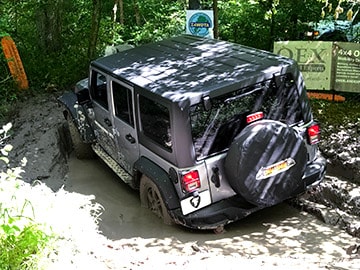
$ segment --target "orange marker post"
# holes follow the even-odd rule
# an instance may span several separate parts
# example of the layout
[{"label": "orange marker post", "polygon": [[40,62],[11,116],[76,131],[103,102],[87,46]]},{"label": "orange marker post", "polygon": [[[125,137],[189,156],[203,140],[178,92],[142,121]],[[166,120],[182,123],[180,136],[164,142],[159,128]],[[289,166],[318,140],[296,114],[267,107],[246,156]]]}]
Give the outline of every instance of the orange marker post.
[{"label": "orange marker post", "polygon": [[5,58],[7,61],[10,72],[19,89],[23,90],[28,89],[28,82],[26,74],[16,46],[13,40],[10,36],[4,36],[1,40],[1,46],[3,50]]}]

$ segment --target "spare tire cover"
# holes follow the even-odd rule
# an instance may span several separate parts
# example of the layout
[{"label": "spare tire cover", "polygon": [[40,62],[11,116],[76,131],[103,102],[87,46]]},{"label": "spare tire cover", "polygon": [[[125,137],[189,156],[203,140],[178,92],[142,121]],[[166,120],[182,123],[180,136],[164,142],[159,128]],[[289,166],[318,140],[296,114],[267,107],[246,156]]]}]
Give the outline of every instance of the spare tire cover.
[{"label": "spare tire cover", "polygon": [[263,120],[254,123],[246,127],[234,140],[230,147],[225,160],[225,171],[229,182],[234,191],[243,196],[249,202],[258,206],[269,206],[274,205],[290,197],[302,186],[304,186],[302,178],[305,169],[307,157],[306,147],[300,135],[294,129],[283,123],[270,120]]}]

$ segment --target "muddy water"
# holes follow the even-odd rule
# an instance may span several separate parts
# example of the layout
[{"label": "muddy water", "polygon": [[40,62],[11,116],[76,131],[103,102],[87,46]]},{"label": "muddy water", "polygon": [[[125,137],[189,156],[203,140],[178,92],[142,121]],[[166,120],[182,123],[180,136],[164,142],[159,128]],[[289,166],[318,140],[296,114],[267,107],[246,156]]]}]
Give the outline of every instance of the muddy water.
[{"label": "muddy water", "polygon": [[240,254],[246,256],[255,256],[259,255],[286,258],[293,258],[325,264],[331,261],[342,261],[348,258],[345,251],[349,246],[357,243],[355,239],[339,229],[322,223],[309,214],[299,211],[285,204],[280,205],[260,211],[245,219],[227,226],[225,233],[218,235],[212,232],[192,231],[179,226],[168,226],[164,224],[147,210],[140,207],[140,202],[138,193],[122,183],[110,169],[99,160],[79,160],[71,158],[69,164],[69,179],[66,186],[67,190],[84,194],[93,194],[98,202],[104,207],[104,212],[101,217],[100,229],[109,239],[122,241],[126,243],[131,242],[133,247],[141,249],[141,247],[152,248],[168,253],[182,251],[196,242],[197,247],[224,255]]}]

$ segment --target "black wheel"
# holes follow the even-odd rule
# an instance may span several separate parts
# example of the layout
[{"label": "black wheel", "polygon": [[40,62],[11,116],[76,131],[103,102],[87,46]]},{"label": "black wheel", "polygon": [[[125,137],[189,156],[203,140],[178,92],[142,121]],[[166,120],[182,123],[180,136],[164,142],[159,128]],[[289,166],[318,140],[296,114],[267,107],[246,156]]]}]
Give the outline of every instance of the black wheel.
[{"label": "black wheel", "polygon": [[84,143],[81,138],[79,133],[70,115],[69,117],[68,115],[67,119],[69,130],[70,135],[75,154],[78,159],[89,159],[94,158],[95,154],[92,149],[90,144]]},{"label": "black wheel", "polygon": [[167,209],[160,192],[157,186],[151,179],[144,175],[143,175],[141,179],[140,186],[140,195],[141,205],[146,208],[150,209],[156,216],[162,219],[164,223],[169,225],[173,224],[173,221],[167,210]]},{"label": "black wheel", "polygon": [[236,137],[229,150],[225,162],[225,171],[230,184],[232,188],[249,202],[258,206],[270,206],[281,202],[295,195],[297,191],[305,188],[302,178],[305,169],[307,157],[306,147],[301,136],[296,133],[292,128],[283,123],[269,120],[260,121],[248,126]]}]

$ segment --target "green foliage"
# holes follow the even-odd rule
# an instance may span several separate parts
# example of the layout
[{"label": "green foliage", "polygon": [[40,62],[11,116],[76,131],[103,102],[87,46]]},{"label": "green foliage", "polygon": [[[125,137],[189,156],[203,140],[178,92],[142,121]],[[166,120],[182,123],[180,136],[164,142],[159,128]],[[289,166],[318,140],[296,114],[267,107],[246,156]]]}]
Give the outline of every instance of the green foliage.
[{"label": "green foliage", "polygon": [[[11,1],[0,1],[0,33],[9,33],[16,43],[31,87],[33,91],[44,91],[48,85],[54,85],[61,89],[67,88],[87,75],[89,61],[88,52],[91,34],[92,1],[83,0],[65,1],[35,0]],[[221,39],[227,40],[263,49],[271,50],[271,45],[274,40],[295,39],[300,38],[302,23],[320,19],[322,3],[317,0],[273,0],[269,1],[261,0],[218,0],[219,12],[219,33]],[[173,1],[165,0],[124,1],[123,22],[119,20],[120,16],[119,11],[114,15],[114,1],[101,1],[102,7],[99,34],[97,40],[97,55],[101,56],[106,46],[114,44],[128,43],[136,45],[159,40],[163,38],[184,33],[185,27],[185,11],[187,7],[186,1],[180,0]],[[16,99],[18,94],[14,90],[5,61],[0,51],[0,96],[3,103]],[[210,9],[212,5],[212,0],[205,0],[200,2],[203,9]]]},{"label": "green foliage", "polygon": [[269,37],[270,39],[269,23],[263,19],[266,11],[263,7],[251,1],[246,1],[233,0],[229,1],[219,1],[219,34],[221,39],[228,40],[233,42],[264,49],[268,47]]},{"label": "green foliage", "polygon": [[[91,2],[87,1],[58,1],[62,4],[56,21],[51,21],[52,11],[55,15],[56,10],[49,8],[56,2],[48,1],[28,0],[26,1],[7,1],[0,4],[0,13],[4,14],[8,22],[6,26],[5,23],[0,24],[0,29],[4,28],[13,38],[16,43],[28,77],[31,88],[36,91],[42,91],[50,84],[63,88],[67,87],[86,74],[87,71],[88,61],[86,57],[88,42]],[[45,41],[43,36],[50,36],[55,33],[50,32],[56,27],[60,30],[57,40],[52,43],[51,37]],[[44,25],[49,25],[44,30]]]},{"label": "green foliage", "polygon": [[284,0],[280,1],[274,0],[270,1],[258,0],[249,1],[237,0],[231,0],[229,1],[219,1],[219,27],[220,37],[223,39],[266,50],[270,50],[274,41],[279,40],[298,40],[303,38],[303,34],[307,28],[306,23],[310,21],[315,21],[319,20],[320,16],[321,3],[316,0],[303,1],[301,0]]},{"label": "green foliage", "polygon": [[32,269],[27,266],[33,264],[31,260],[34,256],[38,255],[41,251],[46,245],[48,241],[49,237],[41,230],[35,225],[26,226],[21,230],[16,224],[17,219],[9,219],[8,224],[4,224],[0,226],[1,237],[0,240],[0,269],[9,270]]},{"label": "green foliage", "polygon": [[321,9],[321,5],[318,1],[312,0],[308,1],[296,0],[282,0],[277,8],[277,12],[274,18],[274,31],[273,40],[299,40],[304,39],[304,34],[308,27],[308,23],[311,22],[317,21],[321,18],[319,12]]},{"label": "green foliage", "polygon": [[[12,146],[4,142],[9,136],[9,132],[11,128],[11,124],[6,124],[0,130],[0,161],[2,170],[0,174],[0,190],[2,193],[0,200],[0,270],[10,270],[33,269],[32,267],[36,262],[37,257],[45,247],[50,237],[41,230],[39,225],[33,221],[34,211],[30,202],[26,201],[21,205],[17,205],[17,197],[16,195],[19,190],[20,184],[16,181],[20,178],[21,168],[5,169],[5,165],[9,164],[8,154],[12,150]],[[23,215],[30,206],[32,217]]]},{"label": "green foliage", "polygon": [[140,44],[147,43],[155,41],[158,41],[167,37],[171,37],[171,36],[180,34],[184,32],[185,18],[182,12],[177,12],[173,14],[170,14],[166,21],[165,19],[159,27],[150,22],[146,22],[140,27],[134,27],[132,37],[129,41],[134,44]]},{"label": "green foliage", "polygon": [[67,192],[61,189],[55,193],[43,183],[28,184],[21,180],[21,175],[26,162],[25,158],[19,167],[13,168],[9,159],[9,153],[13,148],[7,143],[10,135],[11,123],[0,128],[0,176],[0,270],[33,270],[62,269],[88,269],[90,264],[93,269],[103,269],[99,258],[94,256],[94,251],[100,247],[99,240],[98,221],[103,209],[100,205],[94,202],[95,196],[87,196],[71,192]]},{"label": "green foliage", "polygon": [[[0,13],[2,14],[0,22],[0,31],[7,31],[13,38],[17,45],[31,88],[35,91],[44,91],[48,85],[54,85],[61,89],[68,87],[87,75],[89,61],[87,55],[91,30],[92,2],[83,0],[54,2],[46,0],[41,1],[35,0],[11,1],[0,2]],[[133,1],[125,1],[124,7],[125,23],[113,22],[113,2],[103,2],[102,16],[98,41],[98,55],[100,56],[107,45],[125,43],[139,44],[157,40],[183,32],[185,23],[185,13],[182,1],[162,1],[148,0],[139,2],[139,13],[141,20],[139,26],[134,19],[134,6]],[[2,87],[0,91],[0,96],[11,100],[15,98],[12,82],[9,76],[4,58],[0,54],[0,83]],[[52,34],[56,40],[48,39]]]},{"label": "green foliage", "polygon": [[138,7],[141,20],[139,26],[134,17],[134,6],[129,4],[124,7],[126,14],[124,25],[122,26],[123,40],[136,45],[160,40],[164,38],[180,34],[185,32],[185,9],[182,1],[169,1],[147,0],[142,1],[138,1],[139,6]]},{"label": "green foliage", "polygon": [[360,1],[356,0],[317,0],[322,3],[321,13],[321,17],[324,18],[326,17],[337,20],[350,20],[348,21],[354,20],[354,22],[359,22],[360,18],[356,17],[357,11],[359,9],[360,5]]}]

